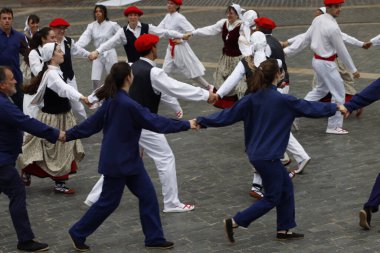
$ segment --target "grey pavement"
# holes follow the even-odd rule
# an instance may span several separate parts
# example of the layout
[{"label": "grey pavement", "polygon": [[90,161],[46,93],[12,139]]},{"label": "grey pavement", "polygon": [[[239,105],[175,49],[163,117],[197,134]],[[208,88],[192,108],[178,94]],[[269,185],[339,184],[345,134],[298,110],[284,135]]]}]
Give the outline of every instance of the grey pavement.
[{"label": "grey pavement", "polygon": [[[380,104],[376,103],[366,108],[362,118],[352,117],[344,122],[351,134],[344,136],[325,135],[326,119],[301,119],[301,130],[294,134],[312,158],[304,174],[296,177],[293,182],[295,187],[297,231],[305,233],[305,240],[284,243],[275,241],[276,215],[274,210],[251,224],[249,228],[236,230],[236,244],[230,245],[224,236],[222,220],[251,205],[254,201],[249,195],[252,172],[244,151],[242,124],[222,128],[166,135],[176,157],[177,173],[181,201],[196,204],[196,209],[190,213],[172,214],[160,213],[166,238],[174,242],[176,247],[169,252],[269,252],[380,252],[380,217],[374,214],[372,231],[362,231],[358,225],[358,212],[367,198],[380,167],[380,129]],[[83,141],[87,156],[79,166],[79,172],[70,178],[69,185],[78,191],[74,196],[57,195],[52,191],[53,183],[48,179],[32,178],[32,185],[27,188],[27,203],[32,226],[38,239],[50,243],[50,252],[73,252],[67,233],[68,228],[81,217],[88,208],[82,203],[98,178],[97,165],[102,135],[99,134]],[[139,221],[137,200],[127,189],[119,207],[87,241],[93,252],[157,252],[144,249],[144,239]],[[77,39],[92,19],[92,7],[95,1],[66,1],[54,2],[46,0],[4,1],[14,6],[16,28],[21,29],[27,15],[36,12],[41,18],[41,25],[47,25],[52,18],[59,16],[73,23],[66,34]],[[262,16],[269,16],[278,23],[279,28],[274,31],[274,36],[282,41],[306,30],[312,19],[313,10],[323,1],[311,0],[263,0],[251,1],[239,1],[245,7],[254,7],[256,3]],[[366,41],[380,33],[378,18],[380,3],[374,0],[350,0],[338,20],[343,31]],[[195,0],[186,1],[182,11],[196,28],[214,23],[224,15],[224,8],[230,1]],[[291,71],[291,94],[302,98],[309,91],[313,77],[310,73],[311,67],[311,51],[306,51],[287,61]],[[0,252],[7,253],[16,252],[16,236],[7,210],[8,198],[0,195]],[[221,55],[221,37],[204,38],[191,38],[190,43],[194,51],[203,62],[216,63]],[[373,47],[367,51],[349,46],[350,52],[359,71],[377,75],[380,65],[380,48]],[[149,0],[138,3],[145,11],[143,21],[157,25],[165,14],[164,1]],[[91,65],[87,60],[75,59],[74,65],[80,91],[88,95],[91,88]],[[181,101],[186,120],[199,115],[207,115],[218,110],[204,103]],[[161,188],[154,164],[146,155],[143,160],[155,185],[161,208],[162,204]],[[110,9],[110,18],[123,24],[122,7]],[[359,91],[374,79],[362,78],[356,82]],[[163,59],[166,42],[164,38],[159,47],[159,58]],[[212,81],[214,68],[207,68],[205,79]],[[173,113],[163,106],[159,114],[174,117]],[[126,56],[120,46],[118,52],[119,56]],[[188,81],[180,76],[175,76],[181,80]]]}]

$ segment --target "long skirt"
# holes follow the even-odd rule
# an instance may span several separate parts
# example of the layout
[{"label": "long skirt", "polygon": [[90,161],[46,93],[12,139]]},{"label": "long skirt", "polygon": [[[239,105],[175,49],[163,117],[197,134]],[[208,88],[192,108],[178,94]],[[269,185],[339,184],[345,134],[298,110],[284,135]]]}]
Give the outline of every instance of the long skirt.
[{"label": "long skirt", "polygon": [[[63,180],[68,178],[68,175],[76,170],[76,164],[82,160],[84,156],[84,150],[81,141],[77,140],[63,143],[57,141],[54,145],[46,140],[29,134],[25,134],[22,152],[18,159],[18,166],[26,172],[39,177],[50,177],[54,179],[59,179]],[[76,122],[72,111],[61,114],[51,114],[40,111],[36,119],[48,125],[64,131],[69,129],[76,125]]]}]

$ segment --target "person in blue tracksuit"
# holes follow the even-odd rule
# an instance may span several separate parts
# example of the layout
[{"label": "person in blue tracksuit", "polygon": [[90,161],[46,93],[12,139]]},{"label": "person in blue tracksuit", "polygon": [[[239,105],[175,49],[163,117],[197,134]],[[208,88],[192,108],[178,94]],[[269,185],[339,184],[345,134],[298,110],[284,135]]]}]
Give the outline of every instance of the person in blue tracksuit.
[{"label": "person in blue tracksuit", "polygon": [[110,73],[107,77],[103,86],[97,90],[96,95],[100,100],[104,100],[103,104],[97,112],[82,123],[74,127],[66,132],[66,141],[88,137],[103,129],[103,137],[99,161],[99,173],[104,174],[104,183],[99,200],[93,204],[81,219],[70,228],[69,233],[74,243],[75,250],[84,251],[88,250],[89,246],[85,244],[86,237],[92,234],[119,205],[125,186],[139,199],[140,218],[145,239],[145,246],[149,248],[172,248],[174,244],[165,240],[159,214],[159,206],[153,184],[144,167],[140,154],[138,142],[143,128],[152,131],[162,133],[171,133],[188,130],[195,127],[195,121],[179,121],[165,118],[152,113],[130,98],[128,92],[133,80],[130,64],[123,62],[118,62],[112,66]]},{"label": "person in blue tracksuit", "polygon": [[12,101],[11,96],[17,92],[16,87],[16,80],[10,67],[0,66],[0,194],[3,193],[10,199],[9,208],[12,221],[17,234],[18,242],[17,249],[30,252],[43,251],[49,249],[47,244],[34,241],[34,235],[32,231],[26,207],[26,196],[25,187],[15,167],[16,159],[22,150],[23,134],[23,130],[38,137],[47,139],[50,143],[55,143],[59,137],[60,131],[44,124],[24,114]]},{"label": "person in blue tracksuit", "polygon": [[296,239],[302,239],[305,235],[289,231],[296,226],[293,185],[287,171],[280,161],[287,147],[292,123],[295,117],[327,117],[335,114],[338,108],[337,104],[330,104],[315,102],[310,102],[277,92],[275,84],[281,79],[281,73],[276,59],[268,59],[260,64],[253,77],[248,83],[249,94],[236,103],[233,107],[207,117],[198,117],[197,122],[200,127],[220,127],[230,125],[239,121],[244,121],[244,128],[246,152],[250,161],[262,177],[263,185],[266,191],[264,198],[256,202],[248,208],[238,213],[232,218],[224,220],[225,231],[230,242],[234,242],[233,230],[239,226],[246,227],[252,222],[276,207],[277,211],[277,239],[283,240]]},{"label": "person in blue tracksuit", "polygon": [[[372,83],[359,93],[353,96],[351,100],[343,105],[346,106],[345,117],[348,117],[350,113],[354,111],[362,108],[380,99],[380,78]],[[371,227],[370,222],[371,224],[371,217],[373,212],[377,212],[380,204],[380,173],[379,173],[374,184],[368,201],[364,204],[363,209],[359,211],[359,225],[366,230],[369,230]]]}]

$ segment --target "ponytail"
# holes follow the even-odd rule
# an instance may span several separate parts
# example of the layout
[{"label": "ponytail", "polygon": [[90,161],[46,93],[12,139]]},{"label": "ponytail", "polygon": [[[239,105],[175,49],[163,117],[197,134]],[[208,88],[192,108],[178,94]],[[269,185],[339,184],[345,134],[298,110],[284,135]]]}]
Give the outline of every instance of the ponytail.
[{"label": "ponytail", "polygon": [[248,81],[247,79],[247,84],[248,88],[247,91],[253,93],[265,88],[269,87],[275,79],[276,75],[279,71],[279,67],[276,59],[267,59],[267,60],[261,63],[259,67],[255,69],[254,75]]},{"label": "ponytail", "polygon": [[47,38],[49,34],[50,30],[52,30],[53,29],[49,27],[45,27],[40,30],[35,33],[37,34],[35,34],[30,42],[30,49],[32,50],[38,48],[38,46],[42,46],[43,42],[42,43],[42,38],[48,39]]},{"label": "ponytail", "polygon": [[21,90],[25,93],[31,95],[35,94],[37,91],[42,80],[44,74],[48,68],[48,62],[45,62],[43,66],[43,68],[39,73],[38,75],[32,78],[29,85],[22,85]]},{"label": "ponytail", "polygon": [[131,75],[131,68],[129,64],[125,62],[119,62],[115,63],[112,67],[110,72],[106,77],[104,85],[99,88],[96,92],[95,94],[98,99],[101,100],[115,97],[116,94],[119,89],[123,87],[126,78]]}]

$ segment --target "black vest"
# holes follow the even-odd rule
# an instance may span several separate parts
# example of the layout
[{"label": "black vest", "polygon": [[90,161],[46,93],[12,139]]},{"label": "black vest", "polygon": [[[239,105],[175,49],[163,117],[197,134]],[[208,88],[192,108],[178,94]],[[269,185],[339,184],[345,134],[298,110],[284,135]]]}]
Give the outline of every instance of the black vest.
[{"label": "black vest", "polygon": [[[135,62],[140,59],[140,55],[136,50],[134,44],[134,43],[136,40],[137,39],[131,31],[127,29],[127,26],[124,26],[123,29],[127,40],[127,44],[124,45],[124,48],[128,58],[128,62]],[[144,23],[141,23],[141,34],[139,35],[147,34],[149,30],[149,25]]]},{"label": "black vest", "polygon": [[241,61],[244,67],[245,71],[246,79],[247,79],[253,76],[254,72],[255,69],[252,70],[249,66],[247,60],[247,58],[250,59],[247,57],[244,57]]},{"label": "black vest", "polygon": [[65,52],[64,57],[64,61],[61,65],[60,63],[60,68],[63,73],[63,77],[65,82],[67,82],[68,79],[71,80],[73,79],[74,75],[71,58],[71,50],[72,40],[70,37],[66,37],[65,36],[66,40],[64,40]]},{"label": "black vest", "polygon": [[285,72],[285,74],[284,81],[289,83],[289,75],[287,70],[287,66],[285,60],[285,55],[283,49],[283,48],[278,40],[271,35],[266,35],[267,44],[268,44],[271,50],[271,53],[270,58],[276,59],[280,59],[282,62],[282,67]]},{"label": "black vest", "polygon": [[157,114],[161,97],[161,94],[157,95],[154,91],[151,83],[150,74],[151,70],[153,67],[151,64],[143,60],[139,60],[132,64],[132,71],[134,75],[134,80],[129,90],[129,96],[143,106],[148,108],[151,112]]},{"label": "black vest", "polygon": [[69,99],[58,96],[58,94],[49,88],[47,86],[46,89],[44,96],[44,105],[42,109],[41,110],[46,113],[53,114],[60,114],[69,112],[71,109],[71,107]]}]

